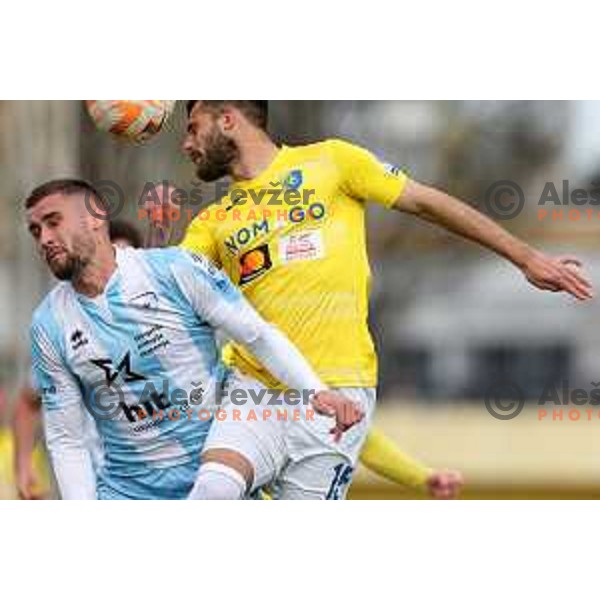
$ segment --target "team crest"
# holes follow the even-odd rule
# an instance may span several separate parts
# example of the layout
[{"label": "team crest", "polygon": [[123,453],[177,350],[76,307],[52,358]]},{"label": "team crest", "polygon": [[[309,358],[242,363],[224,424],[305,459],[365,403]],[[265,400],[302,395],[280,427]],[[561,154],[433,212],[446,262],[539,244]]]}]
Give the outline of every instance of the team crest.
[{"label": "team crest", "polygon": [[303,172],[299,169],[295,169],[297,170],[290,171],[285,178],[283,187],[287,190],[297,190],[303,183]]}]

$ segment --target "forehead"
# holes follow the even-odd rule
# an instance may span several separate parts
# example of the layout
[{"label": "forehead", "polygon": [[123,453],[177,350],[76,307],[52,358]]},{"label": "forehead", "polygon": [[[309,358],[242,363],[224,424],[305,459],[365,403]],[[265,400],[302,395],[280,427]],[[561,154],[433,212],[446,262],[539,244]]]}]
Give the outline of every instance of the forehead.
[{"label": "forehead", "polygon": [[214,111],[210,108],[204,105],[203,101],[199,101],[195,103],[189,116],[189,120],[196,122],[200,121],[205,120],[214,116]]},{"label": "forehead", "polygon": [[64,214],[70,211],[74,211],[79,203],[74,200],[80,200],[80,194],[76,193],[66,195],[61,193],[57,193],[48,196],[40,200],[31,208],[27,210],[27,220],[30,222],[42,220],[47,215],[51,213],[57,213]]}]

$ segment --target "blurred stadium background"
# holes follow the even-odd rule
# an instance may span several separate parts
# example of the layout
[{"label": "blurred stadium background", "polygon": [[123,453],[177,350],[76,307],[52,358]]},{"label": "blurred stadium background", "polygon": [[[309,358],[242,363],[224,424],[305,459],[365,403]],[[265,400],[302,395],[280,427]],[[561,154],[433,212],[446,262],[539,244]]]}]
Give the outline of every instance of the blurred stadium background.
[{"label": "blurred stadium background", "polygon": [[[463,469],[467,479],[466,498],[600,497],[600,420],[539,422],[533,407],[507,422],[489,416],[483,400],[491,381],[514,381],[533,399],[547,382],[568,380],[571,387],[588,388],[600,379],[598,309],[596,301],[577,307],[570,299],[534,291],[511,266],[481,250],[407,217],[370,206],[369,235],[373,273],[372,324],[380,356],[380,402],[377,422],[402,448],[430,465]],[[388,161],[403,166],[414,179],[439,186],[484,210],[485,192],[494,180],[514,180],[525,190],[526,207],[518,217],[503,222],[507,228],[552,253],[575,253],[582,257],[594,281],[600,281],[600,220],[595,206],[593,220],[537,221],[537,202],[547,181],[588,189],[600,175],[600,102],[475,102],[285,101],[271,103],[270,130],[283,142],[294,145],[328,137],[342,137],[363,145]],[[94,181],[110,179],[118,182],[129,200],[124,215],[138,224],[135,205],[146,182],[168,179],[189,190],[193,184],[193,168],[178,149],[185,120],[181,105],[163,133],[142,147],[128,146],[94,130],[81,102],[73,101],[0,101],[0,338],[0,425],[8,426],[15,392],[27,380],[29,320],[33,309],[52,283],[35,255],[23,221],[22,199],[39,181],[60,176],[81,176]],[[419,497],[360,471],[350,497],[393,498]],[[0,497],[12,497],[10,443],[0,443]],[[205,186],[205,198],[211,198],[211,187]]]}]

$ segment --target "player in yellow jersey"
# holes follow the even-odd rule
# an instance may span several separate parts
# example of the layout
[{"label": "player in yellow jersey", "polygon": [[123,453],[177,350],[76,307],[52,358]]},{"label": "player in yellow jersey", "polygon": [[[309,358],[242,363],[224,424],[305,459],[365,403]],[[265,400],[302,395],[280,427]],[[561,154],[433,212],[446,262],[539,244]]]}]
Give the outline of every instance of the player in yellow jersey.
[{"label": "player in yellow jersey", "polygon": [[[361,463],[375,473],[395,483],[429,495],[435,499],[449,499],[457,497],[463,485],[463,477],[459,472],[452,470],[438,470],[427,467],[404,452],[378,428],[372,427],[369,431],[360,459]],[[171,211],[176,211],[178,203],[170,201],[177,197],[178,191],[176,186],[156,185],[154,192],[149,195],[147,207],[153,225],[150,229],[149,247],[164,245],[171,238],[173,232],[169,230],[173,223],[169,223],[169,215]],[[232,364],[232,346],[226,346],[223,353],[226,364]]]},{"label": "player in yellow jersey", "polygon": [[[583,301],[591,296],[591,283],[568,266],[577,259],[548,257],[514,237],[484,215],[442,192],[408,179],[400,169],[380,162],[370,152],[341,140],[330,140],[302,147],[277,147],[266,132],[267,101],[189,101],[188,106],[188,129],[183,148],[196,166],[199,179],[209,182],[230,175],[234,182],[227,197],[200,213],[189,227],[182,246],[205,255],[225,270],[265,319],[273,322],[292,340],[327,385],[344,391],[353,390],[362,397],[369,418],[377,379],[377,361],[367,322],[370,275],[365,239],[365,203],[371,201],[424,218],[498,253],[519,268],[533,285],[541,289],[566,292]],[[301,447],[295,457],[297,472],[292,469],[283,486],[301,492],[312,488],[314,496],[343,497],[364,438],[342,453],[345,459],[316,460],[306,482],[306,467],[315,457],[302,456]],[[253,357],[235,345],[231,351],[235,385],[250,386],[255,382],[271,387],[278,385]],[[461,484],[459,475],[443,483],[448,496]],[[227,461],[217,444],[204,460]],[[323,434],[315,429],[307,436]]]}]

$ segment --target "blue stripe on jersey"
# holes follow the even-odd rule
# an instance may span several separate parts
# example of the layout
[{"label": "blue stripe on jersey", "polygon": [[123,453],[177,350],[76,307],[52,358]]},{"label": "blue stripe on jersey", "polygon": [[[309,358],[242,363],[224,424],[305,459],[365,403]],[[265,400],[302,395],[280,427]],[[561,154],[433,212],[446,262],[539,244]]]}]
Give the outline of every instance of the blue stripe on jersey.
[{"label": "blue stripe on jersey", "polygon": [[[155,284],[161,290],[161,296],[165,298],[171,303],[183,314],[190,314],[190,300],[186,297],[173,276],[172,267],[178,263],[186,264],[187,268],[195,266],[187,263],[188,257],[180,249],[170,249],[166,251],[162,250],[153,252],[148,251],[146,263]],[[203,363],[208,369],[209,374],[214,377],[218,377],[221,370],[219,353],[216,342],[214,329],[207,323],[203,323],[201,316],[195,315],[194,321],[185,323],[195,347],[200,353],[203,358]],[[194,270],[201,277],[203,273],[199,268]],[[198,323],[205,325],[200,331],[197,327]]]},{"label": "blue stripe on jersey", "polygon": [[[121,473],[128,473],[132,476],[137,476],[145,471],[146,466],[143,460],[144,453],[132,440],[128,439],[127,434],[119,420],[113,417],[109,418],[98,418],[93,410],[93,415],[105,449],[104,456],[104,463],[97,477],[109,479]],[[128,347],[122,345],[118,329],[122,330],[128,338],[130,334],[127,324],[111,322],[107,323],[97,304],[84,298],[80,298],[80,306],[87,318],[93,325],[94,341],[98,351],[98,358],[108,358],[112,357],[116,360],[127,353]],[[102,383],[102,374],[98,370],[98,379],[93,381],[79,383],[83,388],[84,397],[89,397],[88,402],[93,404],[97,401],[92,394],[90,387]],[[118,385],[126,397],[137,397],[138,390],[133,389],[132,385],[119,380]],[[114,294],[107,293],[107,297],[112,296],[114,300]]]},{"label": "blue stripe on jersey", "polygon": [[[47,341],[54,348],[59,360],[65,363],[65,352],[64,337],[55,315],[59,313],[54,308],[51,296],[47,298],[36,311],[33,319],[31,331],[32,341],[32,359],[31,370],[34,386],[38,390],[47,389],[55,385],[53,378],[47,372],[40,368],[41,358],[41,345]],[[44,394],[44,405],[49,410],[58,409],[60,405],[60,394]],[[42,339],[37,329],[41,330],[41,335],[45,335],[47,340]]]},{"label": "blue stripe on jersey", "polygon": [[[151,280],[154,287],[160,291],[161,300],[169,303],[180,318],[190,340],[199,353],[198,374],[202,366],[210,378],[218,374],[219,354],[216,344],[214,329],[208,324],[202,322],[201,318],[193,313],[190,301],[186,298],[178,287],[171,272],[170,261],[164,260],[162,255],[168,252],[145,252],[144,257],[148,276]],[[200,408],[192,406],[195,410],[191,420],[183,414],[178,426],[182,433],[179,437],[179,441],[186,449],[189,455],[198,455],[210,427],[211,421],[201,421],[194,417]],[[169,382],[171,391],[180,384],[183,389],[191,387],[185,382],[180,382],[174,379]],[[169,370],[154,357],[155,360],[163,371]],[[188,373],[188,379],[193,380],[198,377],[193,373]],[[200,434],[202,438],[200,445],[197,438]]]},{"label": "blue stripe on jersey", "polygon": [[48,334],[50,340],[54,346],[58,350],[60,358],[64,361],[66,353],[65,341],[61,326],[58,321],[55,315],[59,313],[50,298],[41,308],[41,312],[36,320],[43,323],[44,328]]}]

